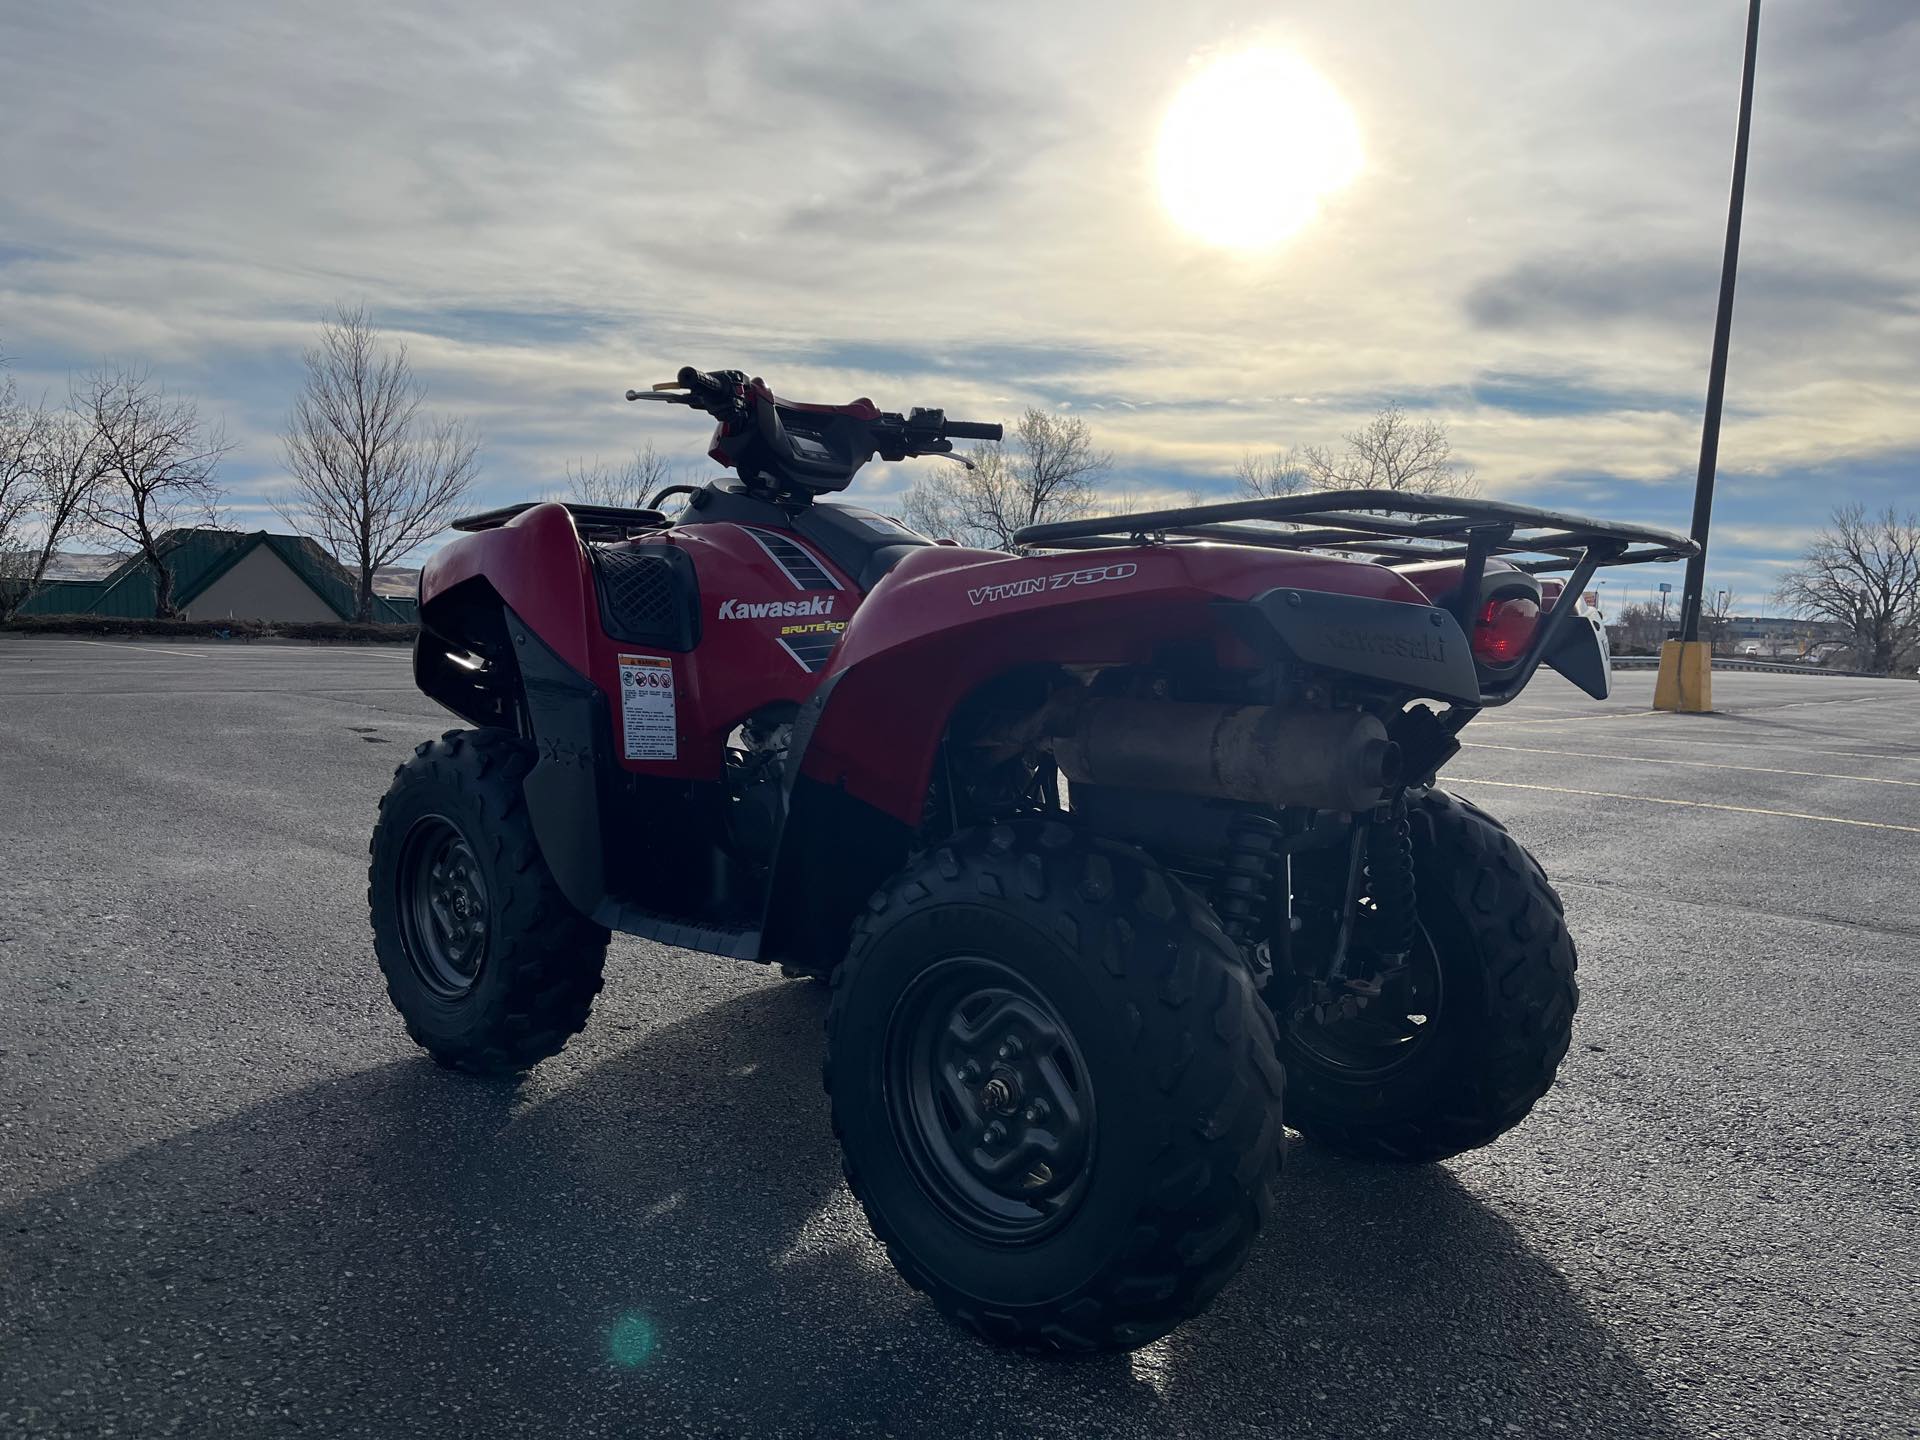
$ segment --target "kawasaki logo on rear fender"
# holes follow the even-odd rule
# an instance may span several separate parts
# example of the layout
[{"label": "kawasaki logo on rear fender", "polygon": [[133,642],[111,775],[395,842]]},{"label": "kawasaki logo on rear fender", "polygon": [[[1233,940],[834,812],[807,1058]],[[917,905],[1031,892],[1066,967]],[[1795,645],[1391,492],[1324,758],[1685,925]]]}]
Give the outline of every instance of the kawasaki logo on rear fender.
[{"label": "kawasaki logo on rear fender", "polygon": [[1111,565],[1030,577],[1019,580],[970,589],[967,594],[971,604],[978,605],[1065,588],[1125,579],[1137,573],[1137,564],[1120,563]]},{"label": "kawasaki logo on rear fender", "polygon": [[1445,644],[1442,636],[1422,632],[1418,637],[1362,630],[1351,627],[1336,627],[1329,633],[1328,644],[1336,649],[1396,658],[1445,663]]},{"label": "kawasaki logo on rear fender", "polygon": [[718,619],[792,618],[829,615],[833,612],[835,596],[820,595],[807,599],[761,602],[744,601],[730,598],[720,604],[717,614]]}]

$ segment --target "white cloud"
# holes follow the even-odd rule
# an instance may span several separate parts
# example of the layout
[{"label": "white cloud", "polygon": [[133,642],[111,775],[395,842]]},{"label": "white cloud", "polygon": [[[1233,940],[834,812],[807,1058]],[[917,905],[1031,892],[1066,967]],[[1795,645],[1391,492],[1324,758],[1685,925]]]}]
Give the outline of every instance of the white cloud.
[{"label": "white cloud", "polygon": [[[1339,6],[1062,4],[1030,9],[903,4],[767,3],[691,13],[682,5],[344,2],[289,9],[231,0],[125,6],[11,6],[0,72],[10,123],[0,130],[0,330],[31,384],[104,355],[141,355],[229,419],[239,483],[273,474],[294,358],[334,301],[366,300],[407,340],[440,405],[474,416],[489,434],[488,487],[500,498],[553,483],[566,459],[652,440],[693,460],[705,446],[699,424],[619,404],[620,389],[692,363],[746,365],[795,395],[859,393],[991,418],[1030,403],[1085,413],[1130,472],[1221,478],[1249,448],[1334,440],[1387,397],[1422,397],[1495,492],[1547,499],[1582,476],[1636,481],[1619,505],[1684,508],[1711,317],[1740,40],[1737,7],[1351,3]],[[1920,450],[1919,262],[1910,244],[1920,143],[1906,87],[1920,64],[1920,26],[1905,0],[1855,0],[1844,7],[1780,7],[1764,31],[1749,222],[1722,466],[1762,476]],[[1224,257],[1182,237],[1156,210],[1150,163],[1157,114],[1195,63],[1250,42],[1292,45],[1346,95],[1360,121],[1368,168],[1296,241],[1260,259]],[[1486,374],[1576,378],[1587,399],[1490,405],[1475,383]],[[1069,352],[1048,366],[956,364],[1014,346]]]}]

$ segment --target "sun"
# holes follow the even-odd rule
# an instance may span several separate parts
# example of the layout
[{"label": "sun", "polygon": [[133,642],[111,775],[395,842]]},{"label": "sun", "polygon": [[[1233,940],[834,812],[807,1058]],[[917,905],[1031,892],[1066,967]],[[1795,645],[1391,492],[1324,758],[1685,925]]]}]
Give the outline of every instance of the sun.
[{"label": "sun", "polygon": [[1161,126],[1156,154],[1161,200],[1176,223],[1205,243],[1224,248],[1256,251],[1282,242],[1316,217],[1322,200],[1351,183],[1362,167],[1361,139],[1353,114],[1341,96],[1315,69],[1289,51],[1263,47],[1221,58],[1188,81],[1175,98]]}]

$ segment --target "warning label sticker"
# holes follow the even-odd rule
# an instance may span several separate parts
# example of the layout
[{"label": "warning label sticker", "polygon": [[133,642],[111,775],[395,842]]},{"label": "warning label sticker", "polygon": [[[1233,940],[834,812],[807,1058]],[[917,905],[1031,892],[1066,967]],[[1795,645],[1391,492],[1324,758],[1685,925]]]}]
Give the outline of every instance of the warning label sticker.
[{"label": "warning label sticker", "polygon": [[671,760],[677,758],[676,712],[672,661],[668,658],[622,654],[618,657],[625,758],[637,760]]}]

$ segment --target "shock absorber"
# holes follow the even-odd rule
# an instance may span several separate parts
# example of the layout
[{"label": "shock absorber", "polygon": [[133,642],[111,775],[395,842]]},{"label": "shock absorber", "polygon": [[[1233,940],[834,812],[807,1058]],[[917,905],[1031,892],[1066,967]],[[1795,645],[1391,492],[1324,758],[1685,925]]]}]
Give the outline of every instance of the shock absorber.
[{"label": "shock absorber", "polygon": [[1367,892],[1374,906],[1375,948],[1384,969],[1398,964],[1413,946],[1416,930],[1415,878],[1410,828],[1403,794],[1376,807],[1369,824],[1366,846]]},{"label": "shock absorber", "polygon": [[1257,810],[1240,811],[1229,825],[1229,851],[1224,872],[1214,903],[1227,933],[1252,957],[1263,928],[1272,916],[1276,883],[1286,862],[1284,827],[1271,816]]}]

